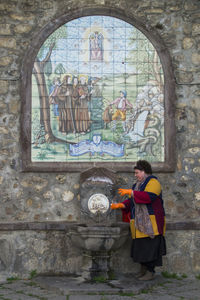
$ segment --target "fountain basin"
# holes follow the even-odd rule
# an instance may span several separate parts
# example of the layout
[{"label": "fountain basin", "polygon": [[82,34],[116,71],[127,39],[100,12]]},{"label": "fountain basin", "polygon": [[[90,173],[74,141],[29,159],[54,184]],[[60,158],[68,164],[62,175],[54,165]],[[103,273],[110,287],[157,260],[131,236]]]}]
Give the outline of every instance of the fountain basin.
[{"label": "fountain basin", "polygon": [[129,229],[129,224],[120,222],[119,223],[113,224],[106,226],[99,226],[95,225],[91,226],[83,224],[78,224],[72,227],[69,233],[70,238],[73,244],[77,247],[84,250],[93,251],[112,251],[116,250],[122,246],[125,242],[129,234],[128,227]]},{"label": "fountain basin", "polygon": [[129,234],[129,224],[120,222],[115,224],[102,225],[97,225],[77,224],[73,226],[70,230],[68,234],[70,238],[73,245],[82,250],[83,258],[83,263],[82,267],[81,272],[82,277],[89,280],[102,275],[105,279],[109,279],[110,263],[110,259],[112,252],[120,248],[126,241]]}]

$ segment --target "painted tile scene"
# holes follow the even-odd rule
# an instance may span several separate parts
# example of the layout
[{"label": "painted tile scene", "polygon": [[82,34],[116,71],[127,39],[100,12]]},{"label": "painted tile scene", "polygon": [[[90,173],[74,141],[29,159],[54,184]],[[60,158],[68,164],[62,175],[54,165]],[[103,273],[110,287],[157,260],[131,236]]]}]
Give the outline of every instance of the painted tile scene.
[{"label": "painted tile scene", "polygon": [[140,159],[145,159],[151,162],[164,162],[164,97],[163,93],[164,79],[162,67],[158,55],[153,46],[143,33],[130,24],[116,18],[105,16],[89,16],[76,19],[65,24],[52,33],[41,47],[35,60],[32,75],[32,90],[31,161],[36,162],[125,162],[131,162]]}]

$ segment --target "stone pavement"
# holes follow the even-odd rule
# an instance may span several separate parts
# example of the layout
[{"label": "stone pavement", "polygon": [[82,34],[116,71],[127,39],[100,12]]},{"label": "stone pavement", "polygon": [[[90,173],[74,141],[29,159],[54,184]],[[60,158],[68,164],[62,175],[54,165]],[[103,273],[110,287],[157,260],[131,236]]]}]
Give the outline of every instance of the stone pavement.
[{"label": "stone pavement", "polygon": [[105,283],[97,282],[92,283],[84,281],[81,277],[60,276],[53,277],[39,276],[29,280],[11,280],[8,282],[2,282],[0,285],[0,299],[7,300],[129,300],[133,299],[144,300],[179,300],[183,299],[188,300],[200,300],[200,280],[195,278],[184,278],[176,279],[172,278],[168,279],[164,278],[160,275],[157,275],[153,281],[141,282],[128,275],[115,280],[111,280]]}]

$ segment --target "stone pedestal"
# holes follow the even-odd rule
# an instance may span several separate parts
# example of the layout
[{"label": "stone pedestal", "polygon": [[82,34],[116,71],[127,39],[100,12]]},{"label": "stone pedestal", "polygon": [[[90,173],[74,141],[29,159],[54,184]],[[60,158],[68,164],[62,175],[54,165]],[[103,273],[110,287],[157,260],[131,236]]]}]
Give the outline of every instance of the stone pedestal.
[{"label": "stone pedestal", "polygon": [[110,264],[110,256],[107,251],[83,251],[83,259],[82,272],[82,276],[86,279],[90,280],[94,280],[96,278],[101,277],[105,279],[108,279],[109,277],[109,273],[110,267],[109,262]]}]

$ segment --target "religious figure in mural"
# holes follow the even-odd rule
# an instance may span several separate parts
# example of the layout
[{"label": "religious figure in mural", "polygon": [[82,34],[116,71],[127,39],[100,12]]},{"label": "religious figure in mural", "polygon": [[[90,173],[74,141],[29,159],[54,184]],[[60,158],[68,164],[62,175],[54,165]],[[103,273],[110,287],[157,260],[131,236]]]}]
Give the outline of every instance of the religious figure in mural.
[{"label": "religious figure in mural", "polygon": [[75,132],[78,132],[79,126],[79,119],[78,119],[80,107],[79,89],[79,84],[78,77],[76,76],[73,77],[72,86],[72,105],[74,117],[75,127]]},{"label": "religious figure in mural", "polygon": [[56,77],[54,78],[53,79],[52,84],[50,88],[49,94],[50,94],[49,96],[50,104],[54,105],[53,106],[53,108],[54,116],[58,117],[59,116],[58,103],[56,103],[55,98],[56,95],[59,87],[61,84],[60,79]]},{"label": "religious figure in mural", "polygon": [[76,97],[75,110],[75,116],[76,132],[78,133],[82,133],[82,134],[86,133],[90,131],[90,115],[88,105],[91,99],[91,92],[89,92],[86,76],[82,75],[80,75],[78,86],[78,90],[76,87]]},{"label": "religious figure in mural", "polygon": [[70,75],[65,75],[61,84],[56,90],[54,94],[55,95],[50,97],[55,99],[55,103],[59,104],[58,105],[59,119],[59,131],[64,134],[66,134],[71,132],[75,132],[75,124],[72,106],[72,88],[71,79]]},{"label": "religious figure in mural", "polygon": [[102,34],[97,31],[95,31],[95,32],[91,34],[89,38],[90,46],[90,60],[99,61],[103,61],[103,40],[104,38]]},{"label": "religious figure in mural", "polygon": [[118,120],[122,120],[123,122],[123,126],[124,132],[126,129],[126,112],[128,108],[133,108],[133,106],[128,100],[126,97],[127,97],[127,92],[125,91],[120,91],[120,97],[116,98],[113,102],[110,103],[110,106],[114,105],[116,108],[116,110],[112,116],[113,124],[113,129],[117,128],[116,127],[116,121]]}]

